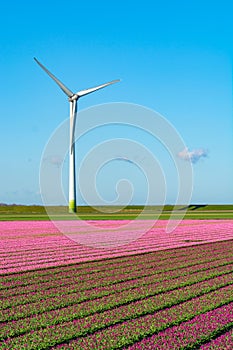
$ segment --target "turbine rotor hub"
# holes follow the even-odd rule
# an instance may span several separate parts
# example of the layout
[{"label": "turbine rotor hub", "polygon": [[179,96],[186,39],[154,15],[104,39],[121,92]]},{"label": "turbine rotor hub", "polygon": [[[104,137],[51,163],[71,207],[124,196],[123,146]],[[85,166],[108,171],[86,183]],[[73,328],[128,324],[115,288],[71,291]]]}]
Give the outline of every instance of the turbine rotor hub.
[{"label": "turbine rotor hub", "polygon": [[78,94],[73,94],[70,98],[69,96],[69,101],[72,102],[76,100],[78,100],[79,97]]}]

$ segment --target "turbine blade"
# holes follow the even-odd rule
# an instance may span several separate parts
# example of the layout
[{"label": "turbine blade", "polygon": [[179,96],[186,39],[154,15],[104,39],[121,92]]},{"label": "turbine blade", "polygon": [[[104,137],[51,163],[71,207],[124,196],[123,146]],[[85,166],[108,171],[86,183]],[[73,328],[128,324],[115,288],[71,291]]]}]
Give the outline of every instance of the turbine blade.
[{"label": "turbine blade", "polygon": [[107,83],[105,83],[95,87],[83,90],[82,90],[77,93],[78,97],[80,97],[86,95],[95,91],[103,88],[110,85],[120,81],[119,78],[118,80],[114,80]]},{"label": "turbine blade", "polygon": [[68,97],[72,97],[73,96],[73,92],[70,90],[57,78],[44,66],[34,57],[34,59],[41,68],[53,79],[62,90]]}]

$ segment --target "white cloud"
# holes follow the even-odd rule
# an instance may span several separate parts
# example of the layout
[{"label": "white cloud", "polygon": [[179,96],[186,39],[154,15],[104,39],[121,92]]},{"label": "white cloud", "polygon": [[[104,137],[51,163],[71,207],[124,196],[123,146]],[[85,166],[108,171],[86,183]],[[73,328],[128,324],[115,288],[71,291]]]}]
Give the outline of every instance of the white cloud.
[{"label": "white cloud", "polygon": [[195,149],[191,151],[188,150],[188,148],[185,148],[184,150],[178,153],[178,157],[186,161],[192,161],[190,162],[194,163],[198,162],[201,158],[203,158],[207,157],[208,153],[205,149],[201,148],[199,149]]}]

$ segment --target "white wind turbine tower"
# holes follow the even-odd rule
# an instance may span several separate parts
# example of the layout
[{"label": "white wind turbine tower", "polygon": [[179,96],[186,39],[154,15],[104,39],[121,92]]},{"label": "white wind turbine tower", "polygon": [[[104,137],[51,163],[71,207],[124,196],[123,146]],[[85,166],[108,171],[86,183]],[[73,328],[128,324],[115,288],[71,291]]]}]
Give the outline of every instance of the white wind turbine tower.
[{"label": "white wind turbine tower", "polygon": [[75,132],[75,127],[77,112],[77,102],[79,98],[102,88],[120,81],[121,80],[114,80],[95,87],[82,90],[76,93],[74,93],[70,90],[58,79],[45,67],[35,58],[34,59],[38,64],[57,84],[68,97],[70,105],[70,136],[69,159],[69,212],[72,213],[76,212],[76,192],[75,169],[75,142],[74,138]]}]

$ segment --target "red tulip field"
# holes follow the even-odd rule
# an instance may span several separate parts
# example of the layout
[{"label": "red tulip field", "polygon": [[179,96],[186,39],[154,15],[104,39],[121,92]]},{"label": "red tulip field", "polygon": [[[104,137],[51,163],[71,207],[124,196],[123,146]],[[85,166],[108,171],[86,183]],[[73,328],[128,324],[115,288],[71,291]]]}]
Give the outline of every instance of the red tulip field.
[{"label": "red tulip field", "polygon": [[[115,349],[163,349],[167,350],[180,349],[233,349],[233,220],[183,220],[175,230],[169,233],[165,231],[166,220],[158,220],[150,230],[135,240],[124,238],[124,243],[105,248],[94,245],[85,245],[79,244],[61,233],[51,221],[24,221],[0,222],[0,289],[1,301],[0,324],[0,350],[53,349],[78,349],[82,350]],[[118,222],[109,220],[103,223],[104,235]],[[138,229],[142,223],[135,220]]]}]

